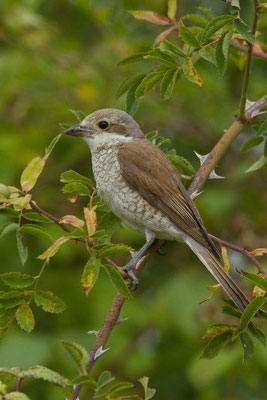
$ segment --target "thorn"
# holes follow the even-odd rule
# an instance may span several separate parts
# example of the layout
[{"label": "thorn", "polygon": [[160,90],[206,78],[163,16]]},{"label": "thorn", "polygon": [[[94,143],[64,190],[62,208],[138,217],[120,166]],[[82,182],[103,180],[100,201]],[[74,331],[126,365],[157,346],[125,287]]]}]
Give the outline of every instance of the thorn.
[{"label": "thorn", "polygon": [[204,162],[205,162],[208,157],[210,153],[209,153],[205,155],[201,155],[195,151],[194,152],[200,161],[200,165],[202,166]]},{"label": "thorn", "polygon": [[118,325],[127,321],[128,321],[128,318],[125,318],[119,317],[116,323],[116,325]]},{"label": "thorn", "polygon": [[208,179],[225,179],[225,177],[217,175],[215,171],[216,170],[212,170],[210,174]]},{"label": "thorn", "polygon": [[197,197],[204,192],[203,190],[199,192],[196,190],[195,191],[191,193],[190,198],[193,200]]},{"label": "thorn", "polygon": [[97,336],[99,332],[99,330],[91,330],[86,333],[91,334],[95,334]]},{"label": "thorn", "polygon": [[96,351],[94,356],[94,360],[95,360],[99,357],[104,353],[109,350],[109,348],[105,349],[104,350],[102,346],[100,346]]}]

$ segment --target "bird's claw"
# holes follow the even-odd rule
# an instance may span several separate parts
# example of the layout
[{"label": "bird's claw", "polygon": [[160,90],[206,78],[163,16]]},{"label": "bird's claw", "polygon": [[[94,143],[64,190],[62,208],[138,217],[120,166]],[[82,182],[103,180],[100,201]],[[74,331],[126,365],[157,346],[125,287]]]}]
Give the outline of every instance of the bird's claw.
[{"label": "bird's claw", "polygon": [[136,290],[139,284],[139,281],[137,277],[134,272],[135,267],[136,266],[131,263],[129,263],[122,267],[123,271],[125,271],[132,280],[134,287],[135,285],[134,290]]}]

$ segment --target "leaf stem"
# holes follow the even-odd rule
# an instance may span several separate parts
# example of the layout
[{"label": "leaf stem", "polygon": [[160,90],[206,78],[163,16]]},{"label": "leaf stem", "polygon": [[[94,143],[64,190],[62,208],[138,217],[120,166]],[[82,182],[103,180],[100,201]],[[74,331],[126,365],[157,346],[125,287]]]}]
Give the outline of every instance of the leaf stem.
[{"label": "leaf stem", "polygon": [[[246,110],[246,105],[248,90],[249,81],[251,69],[251,64],[253,52],[253,45],[252,43],[248,43],[248,48],[247,57],[244,76],[242,89],[240,103],[239,111],[238,115],[238,119],[243,122],[246,122],[245,114]],[[252,25],[251,30],[252,35],[255,35],[257,23],[258,21],[259,12],[258,7],[258,0],[254,0],[254,13]]]}]

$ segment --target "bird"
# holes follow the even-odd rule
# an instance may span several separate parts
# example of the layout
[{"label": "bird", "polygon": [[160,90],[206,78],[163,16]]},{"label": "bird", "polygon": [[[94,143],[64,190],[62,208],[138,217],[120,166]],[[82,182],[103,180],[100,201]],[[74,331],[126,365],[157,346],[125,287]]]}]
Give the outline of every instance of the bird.
[{"label": "bird", "polygon": [[182,183],[181,176],[177,169],[171,162],[160,148],[147,139],[137,122],[126,112],[118,109],[106,108],[92,112],[79,123],[65,130],[66,135],[81,137],[88,145],[91,152],[92,168],[98,194],[107,204],[113,212],[121,221],[134,230],[145,235],[147,241],[132,257],[129,263],[123,268],[133,280],[134,283],[139,283],[132,269],[156,239],[173,240],[187,244],[217,281],[239,309],[243,312],[249,303],[248,299],[223,267],[222,257],[216,245],[210,238],[195,204]]}]

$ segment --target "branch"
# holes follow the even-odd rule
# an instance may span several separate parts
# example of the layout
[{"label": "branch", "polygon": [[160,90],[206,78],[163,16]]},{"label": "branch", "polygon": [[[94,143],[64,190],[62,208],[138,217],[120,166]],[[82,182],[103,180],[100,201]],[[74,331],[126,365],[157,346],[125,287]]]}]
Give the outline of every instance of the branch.
[{"label": "branch", "polygon": [[222,245],[247,256],[256,266],[258,270],[263,276],[265,278],[267,278],[267,274],[262,266],[257,260],[251,253],[251,252],[243,248],[241,248],[233,244],[219,238],[211,234],[209,234],[210,238]]},{"label": "branch", "polygon": [[[248,48],[247,57],[244,76],[240,102],[240,107],[238,117],[240,121],[246,121],[245,112],[246,114],[246,105],[249,81],[251,69],[251,64],[253,52],[253,45],[252,43],[248,43]],[[254,0],[254,13],[252,25],[251,30],[252,35],[255,35],[257,23],[258,21],[259,12],[258,5],[258,1]]]},{"label": "branch", "polygon": [[[243,52],[248,52],[248,47],[244,45],[240,45],[232,42],[231,41],[230,46],[239,50]],[[264,52],[253,47],[253,49],[252,54],[256,56],[262,57],[267,59],[267,53]]]}]

